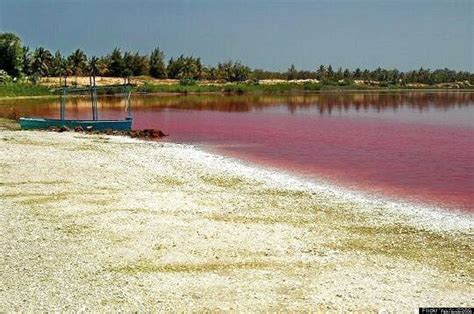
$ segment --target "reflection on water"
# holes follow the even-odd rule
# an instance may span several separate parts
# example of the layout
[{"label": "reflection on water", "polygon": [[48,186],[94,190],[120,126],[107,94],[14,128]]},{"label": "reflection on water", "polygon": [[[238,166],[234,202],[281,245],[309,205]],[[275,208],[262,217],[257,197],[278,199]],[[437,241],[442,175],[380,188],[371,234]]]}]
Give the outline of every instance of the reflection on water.
[{"label": "reflection on water", "polygon": [[[426,93],[418,92],[384,93],[365,92],[361,93],[327,93],[307,95],[253,95],[231,96],[209,95],[167,96],[133,96],[134,128],[159,128],[172,135],[167,140],[200,144],[224,154],[261,164],[281,168],[311,177],[323,178],[354,187],[388,195],[427,202],[474,212],[474,93],[464,92],[440,92]],[[35,100],[0,101],[0,116],[22,115],[29,116],[58,117],[58,102],[54,100]],[[100,98],[100,118],[121,118],[126,115],[122,98],[106,96]],[[67,107],[67,118],[91,118],[89,98],[70,98]]]},{"label": "reflection on water", "polygon": [[[368,110],[380,111],[391,110],[397,110],[401,108],[409,108],[421,111],[435,108],[448,110],[454,107],[468,106],[474,102],[474,93],[466,92],[397,92],[391,93],[362,92],[358,93],[327,93],[303,95],[229,95],[225,96],[219,95],[202,95],[168,96],[134,95],[133,100],[134,107],[185,109],[234,112],[243,112],[263,110],[271,106],[280,105],[291,113],[296,113],[300,110],[313,109],[322,114],[330,114],[334,112]],[[54,116],[58,114],[59,104],[57,99],[42,100],[38,99],[22,99],[18,100],[0,100],[0,115],[4,117],[15,111],[24,115]],[[68,98],[67,108],[69,114],[74,117],[82,115],[85,119],[91,113],[89,97]],[[115,96],[103,96],[99,98],[99,103],[104,110],[120,113],[123,109],[123,98]]]}]

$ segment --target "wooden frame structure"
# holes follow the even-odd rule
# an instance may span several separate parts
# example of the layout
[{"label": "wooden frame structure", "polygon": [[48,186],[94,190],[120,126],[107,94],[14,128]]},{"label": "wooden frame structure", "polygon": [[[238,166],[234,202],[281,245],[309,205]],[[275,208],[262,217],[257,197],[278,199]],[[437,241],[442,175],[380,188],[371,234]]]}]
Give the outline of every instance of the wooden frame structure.
[{"label": "wooden frame structure", "polygon": [[[20,118],[20,122],[21,128],[26,130],[31,129],[47,129],[53,127],[62,127],[73,128],[80,127],[89,130],[97,130],[101,131],[106,130],[113,130],[128,131],[132,129],[131,102],[131,85],[127,84],[103,86],[95,86],[95,77],[93,82],[89,87],[79,88],[73,88],[66,86],[64,86],[56,91],[60,91],[60,119],[30,118]],[[106,90],[112,88],[121,88],[124,96],[125,104],[127,115],[123,120],[100,120],[98,112],[98,90]],[[82,92],[90,92],[92,115],[92,120],[78,120],[66,119],[66,102],[68,94],[73,93],[79,93]]]}]

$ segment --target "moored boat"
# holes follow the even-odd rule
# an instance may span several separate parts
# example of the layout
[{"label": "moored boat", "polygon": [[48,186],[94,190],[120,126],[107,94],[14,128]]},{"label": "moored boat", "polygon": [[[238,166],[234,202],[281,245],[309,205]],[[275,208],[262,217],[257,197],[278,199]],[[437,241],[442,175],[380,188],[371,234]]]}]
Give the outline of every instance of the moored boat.
[{"label": "moored boat", "polygon": [[[85,130],[93,130],[102,131],[106,130],[129,131],[132,129],[132,122],[130,100],[131,93],[130,84],[96,87],[94,78],[94,84],[87,88],[72,88],[65,86],[60,89],[61,93],[60,100],[60,108],[59,119],[40,118],[30,117],[22,117],[19,119],[20,125],[22,130],[43,129],[66,127],[72,129],[79,127]],[[118,120],[104,120],[98,119],[97,93],[97,89],[117,88],[118,87],[122,88],[123,93],[125,100],[125,104],[127,115],[124,119]],[[66,100],[67,94],[72,92],[90,92],[92,113],[92,119],[65,119],[66,111]]]},{"label": "moored boat", "polygon": [[22,130],[41,129],[48,129],[52,127],[66,127],[72,129],[79,127],[83,128],[85,130],[96,130],[101,131],[110,129],[111,130],[127,131],[131,130],[132,124],[132,118],[128,117],[122,120],[81,120],[59,119],[28,118],[19,118],[20,125]]}]

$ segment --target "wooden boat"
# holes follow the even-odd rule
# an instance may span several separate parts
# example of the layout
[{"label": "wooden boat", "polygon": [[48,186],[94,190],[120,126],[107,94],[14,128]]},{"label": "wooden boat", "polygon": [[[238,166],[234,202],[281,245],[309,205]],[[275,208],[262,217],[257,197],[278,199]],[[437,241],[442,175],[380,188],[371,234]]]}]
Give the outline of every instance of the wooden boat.
[{"label": "wooden boat", "polygon": [[[62,91],[60,99],[60,119],[34,118],[21,117],[19,120],[20,124],[22,130],[41,129],[48,129],[52,127],[65,127],[72,129],[79,127],[83,128],[85,130],[95,130],[102,131],[107,130],[130,131],[132,128],[132,122],[130,100],[131,93],[130,84],[107,86],[99,87],[95,85],[95,79],[94,84],[87,88],[72,88],[65,86],[60,89]],[[97,100],[97,90],[99,89],[118,88],[116,87],[122,88],[122,91],[125,98],[126,109],[128,116],[121,120],[102,120],[98,119]],[[92,110],[92,119],[81,120],[73,119],[65,119],[65,107],[67,94],[73,92],[86,92],[90,93]]]},{"label": "wooden boat", "polygon": [[66,127],[72,129],[77,127],[81,127],[85,130],[95,130],[102,131],[110,129],[111,130],[127,131],[131,130],[132,126],[132,118],[127,118],[120,120],[86,120],[54,119],[32,118],[20,118],[19,120],[21,127],[21,129],[25,130],[38,129],[47,129],[51,127]]}]

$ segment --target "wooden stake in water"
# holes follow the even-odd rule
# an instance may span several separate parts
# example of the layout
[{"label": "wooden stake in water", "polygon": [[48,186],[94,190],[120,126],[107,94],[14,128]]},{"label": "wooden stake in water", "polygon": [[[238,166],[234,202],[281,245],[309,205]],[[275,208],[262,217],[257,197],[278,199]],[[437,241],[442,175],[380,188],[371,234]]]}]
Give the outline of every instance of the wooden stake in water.
[{"label": "wooden stake in water", "polygon": [[63,86],[62,93],[60,100],[60,119],[63,120],[65,119],[65,106],[66,98],[67,88]]},{"label": "wooden stake in water", "polygon": [[130,120],[131,116],[131,104],[130,100],[131,96],[131,90],[127,84],[127,93],[128,91],[127,96],[126,102],[127,110],[127,116]]}]

